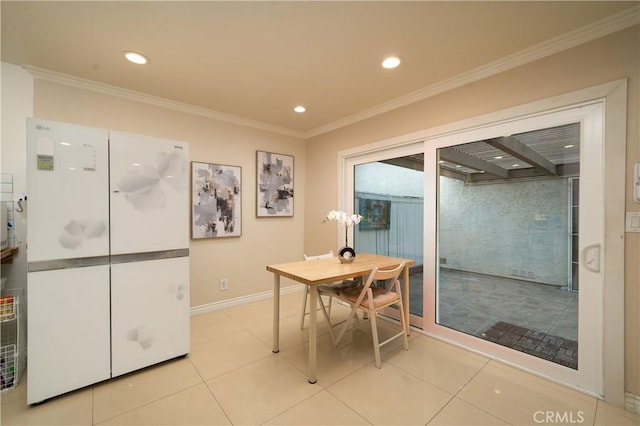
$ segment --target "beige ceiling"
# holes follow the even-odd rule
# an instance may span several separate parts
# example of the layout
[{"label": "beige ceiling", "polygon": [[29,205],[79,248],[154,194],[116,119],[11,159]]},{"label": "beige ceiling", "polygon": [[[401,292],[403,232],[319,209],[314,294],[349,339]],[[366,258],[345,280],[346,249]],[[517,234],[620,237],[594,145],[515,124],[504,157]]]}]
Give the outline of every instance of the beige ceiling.
[{"label": "beige ceiling", "polygon": [[[129,90],[187,105],[300,136],[317,134],[386,106],[405,104],[428,89],[518,54],[594,26],[637,6],[638,1],[566,2],[394,2],[277,2],[148,1],[140,2],[54,2],[2,1],[2,60],[8,62]],[[120,54],[126,50],[140,51],[150,58],[150,65],[138,66],[126,62]],[[400,55],[405,61],[397,70],[383,70],[379,63],[389,54]],[[296,104],[304,104],[309,110],[303,115],[292,112]]]}]

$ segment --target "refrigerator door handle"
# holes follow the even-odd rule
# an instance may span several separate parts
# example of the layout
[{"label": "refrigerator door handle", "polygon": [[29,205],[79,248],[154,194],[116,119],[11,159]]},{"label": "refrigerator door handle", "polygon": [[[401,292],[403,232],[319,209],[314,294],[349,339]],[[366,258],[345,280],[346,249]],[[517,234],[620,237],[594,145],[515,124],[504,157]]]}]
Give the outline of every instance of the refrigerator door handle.
[{"label": "refrigerator door handle", "polygon": [[40,261],[28,262],[28,272],[35,272],[68,269],[93,266],[108,265],[110,261],[110,256],[95,256],[93,257],[59,259]]},{"label": "refrigerator door handle", "polygon": [[166,259],[184,257],[189,257],[189,251],[188,247],[183,249],[167,250],[150,252],[130,253],[111,255],[110,262],[113,264],[127,263],[154,260]]}]

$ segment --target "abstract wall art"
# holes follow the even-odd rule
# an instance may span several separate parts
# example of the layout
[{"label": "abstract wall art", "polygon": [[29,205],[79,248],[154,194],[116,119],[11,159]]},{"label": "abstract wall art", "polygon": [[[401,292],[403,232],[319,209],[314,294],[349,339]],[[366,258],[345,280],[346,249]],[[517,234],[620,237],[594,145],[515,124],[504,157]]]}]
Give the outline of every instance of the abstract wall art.
[{"label": "abstract wall art", "polygon": [[256,213],[257,217],[285,217],[294,215],[294,157],[292,156],[262,151],[257,151],[257,168],[256,172],[257,180],[257,187],[256,191],[257,197]]},{"label": "abstract wall art", "polygon": [[361,198],[359,201],[359,214],[365,218],[360,223],[360,231],[375,230],[386,230],[390,229],[390,220],[391,202],[388,200],[380,200]]},{"label": "abstract wall art", "polygon": [[192,239],[206,238],[235,237],[241,236],[241,167],[197,162],[192,162]]}]

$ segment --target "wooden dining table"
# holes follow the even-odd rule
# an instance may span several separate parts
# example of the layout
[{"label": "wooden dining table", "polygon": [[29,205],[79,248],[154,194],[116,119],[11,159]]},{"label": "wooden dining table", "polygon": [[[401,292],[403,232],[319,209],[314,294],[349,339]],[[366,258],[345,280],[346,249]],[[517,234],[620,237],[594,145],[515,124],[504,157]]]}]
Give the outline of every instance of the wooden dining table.
[{"label": "wooden dining table", "polygon": [[406,324],[409,324],[409,266],[416,264],[414,260],[367,253],[358,253],[352,263],[341,263],[338,257],[311,261],[299,261],[286,263],[267,265],[266,270],[274,274],[273,289],[273,352],[279,353],[280,282],[281,276],[309,286],[309,307],[310,317],[309,326],[308,381],[313,384],[317,382],[316,372],[317,356],[317,301],[318,293],[317,286],[321,284],[339,283],[344,280],[368,275],[374,268],[385,269],[392,268],[404,262],[405,266],[402,274],[402,293]]}]

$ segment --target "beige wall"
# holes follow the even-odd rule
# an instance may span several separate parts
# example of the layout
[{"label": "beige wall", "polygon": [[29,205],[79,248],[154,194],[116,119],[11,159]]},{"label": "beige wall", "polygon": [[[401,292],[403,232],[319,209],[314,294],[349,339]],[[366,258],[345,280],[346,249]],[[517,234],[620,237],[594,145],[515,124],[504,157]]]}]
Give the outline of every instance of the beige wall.
[{"label": "beige wall", "polygon": [[[242,237],[236,238],[190,240],[191,284],[191,306],[193,307],[272,290],[272,276],[264,269],[267,264],[301,259],[303,249],[303,238],[305,171],[305,146],[302,140],[125,99],[36,79],[34,90],[34,117],[188,142],[190,160],[238,166],[242,167]],[[256,149],[294,155],[295,210],[293,218],[255,218],[256,193]],[[229,279],[229,289],[223,292],[218,289],[221,277]]]},{"label": "beige wall", "polygon": [[[306,193],[311,195],[307,197],[305,215],[305,251],[315,253],[339,246],[335,233],[327,230],[320,222],[323,214],[338,206],[337,182],[338,151],[387,139],[542,99],[624,78],[628,79],[627,162],[626,211],[640,211],[640,205],[632,201],[632,165],[640,160],[640,144],[638,134],[638,100],[640,80],[640,28],[636,26],[569,50],[543,59],[361,122],[311,139],[307,141],[307,175],[314,177],[307,180]],[[625,247],[625,387],[627,391],[640,396],[640,261],[640,234],[627,233]]]}]

